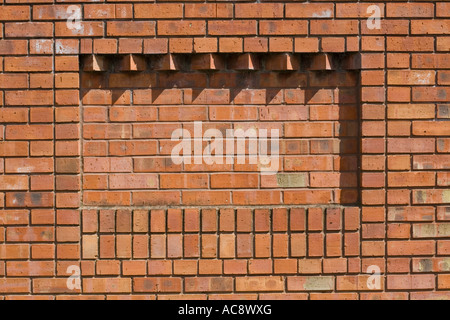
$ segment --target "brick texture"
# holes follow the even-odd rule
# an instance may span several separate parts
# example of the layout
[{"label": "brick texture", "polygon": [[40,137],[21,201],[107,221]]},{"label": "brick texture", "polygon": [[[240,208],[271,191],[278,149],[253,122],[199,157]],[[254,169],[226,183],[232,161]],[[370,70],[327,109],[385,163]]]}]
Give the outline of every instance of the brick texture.
[{"label": "brick texture", "polygon": [[[0,300],[27,299],[229,299],[450,299],[450,60],[448,4],[442,1],[411,2],[395,1],[364,3],[357,1],[283,1],[205,2],[173,0],[169,3],[82,1],[73,6],[42,1],[0,1]],[[268,130],[279,131],[279,156],[276,175],[261,174],[262,162],[249,163],[250,146],[232,152],[234,161],[219,163],[178,163],[170,156],[174,147],[173,132],[182,130],[197,139],[196,125],[202,122],[202,134],[216,128],[224,135],[229,130]],[[370,10],[375,3],[380,10],[380,28],[374,28]],[[68,287],[73,270],[80,270],[80,288]],[[371,286],[374,266],[379,272],[379,286]],[[237,155],[247,155],[246,163],[237,162]],[[79,11],[81,21],[72,20]]]}]

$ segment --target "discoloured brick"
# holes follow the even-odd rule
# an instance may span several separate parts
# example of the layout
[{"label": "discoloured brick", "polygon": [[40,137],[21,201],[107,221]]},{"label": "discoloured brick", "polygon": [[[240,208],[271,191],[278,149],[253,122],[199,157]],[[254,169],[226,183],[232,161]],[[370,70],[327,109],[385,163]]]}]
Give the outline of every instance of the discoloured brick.
[{"label": "discoloured brick", "polygon": [[335,285],[334,286],[335,281],[334,277],[330,276],[307,276],[303,277],[292,277],[288,278],[287,285],[289,291],[330,291],[334,289]]}]

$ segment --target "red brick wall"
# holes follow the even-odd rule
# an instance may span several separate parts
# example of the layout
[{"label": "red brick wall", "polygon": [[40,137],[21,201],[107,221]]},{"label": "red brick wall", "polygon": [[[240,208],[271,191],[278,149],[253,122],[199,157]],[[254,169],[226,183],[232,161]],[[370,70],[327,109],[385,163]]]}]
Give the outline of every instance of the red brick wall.
[{"label": "red brick wall", "polygon": [[[449,7],[445,1],[363,3],[353,1],[269,2],[149,2],[73,3],[82,13],[79,30],[69,28],[73,17],[68,2],[0,0],[0,299],[35,298],[136,298],[159,299],[176,298],[321,299],[411,299],[450,298],[450,164]],[[177,164],[170,155],[176,143],[170,140],[174,129],[185,129],[193,136],[195,121],[202,121],[203,130],[215,128],[225,135],[227,129],[279,129],[279,171],[273,175],[262,175],[261,163]],[[375,3],[381,10],[380,29],[371,29],[367,8]],[[70,275],[80,267],[81,289],[70,288]],[[380,269],[380,288],[370,287],[373,266]]]}]

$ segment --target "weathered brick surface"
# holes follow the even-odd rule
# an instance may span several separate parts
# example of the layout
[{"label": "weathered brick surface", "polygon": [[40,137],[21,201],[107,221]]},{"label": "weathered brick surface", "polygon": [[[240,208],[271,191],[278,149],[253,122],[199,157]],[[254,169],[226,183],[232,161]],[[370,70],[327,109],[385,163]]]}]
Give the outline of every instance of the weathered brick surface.
[{"label": "weathered brick surface", "polygon": [[[80,28],[72,28],[75,11],[68,11],[69,4],[53,4],[46,1],[0,1],[0,299],[41,298],[59,299],[78,298],[118,299],[130,297],[148,299],[198,298],[299,299],[450,299],[450,188],[450,112],[449,5],[444,1],[408,2],[309,1],[182,2],[161,3],[121,1],[74,4],[80,13]],[[196,121],[202,121],[204,132],[209,129],[278,129],[280,133],[279,172],[275,175],[261,175],[261,163],[175,163],[170,156],[176,142],[171,141],[172,132],[180,128],[193,135]],[[81,289],[68,288],[69,267],[81,268]],[[380,10],[380,29],[370,27],[368,9],[375,4]],[[380,288],[369,287],[371,266],[380,268]]]}]

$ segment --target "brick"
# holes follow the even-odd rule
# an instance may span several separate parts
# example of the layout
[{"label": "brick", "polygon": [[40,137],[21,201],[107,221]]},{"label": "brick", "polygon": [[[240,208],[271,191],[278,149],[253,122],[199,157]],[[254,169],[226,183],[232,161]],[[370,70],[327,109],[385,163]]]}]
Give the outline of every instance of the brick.
[{"label": "brick", "polygon": [[233,287],[233,279],[229,277],[203,277],[199,278],[190,278],[186,279],[185,284],[185,290],[188,292],[231,292]]},{"label": "brick", "polygon": [[414,121],[413,124],[413,130],[412,130],[414,135],[425,136],[433,136],[448,135],[450,132],[450,126],[445,123],[430,122],[424,121]]},{"label": "brick", "polygon": [[122,267],[123,269],[123,274],[126,275],[146,275],[146,261],[123,261]]},{"label": "brick", "polygon": [[306,21],[302,20],[295,20],[275,21],[271,21],[273,20],[267,21],[264,20],[259,22],[259,35],[267,35],[271,36],[276,35],[292,35],[307,34],[307,25]]},{"label": "brick", "polygon": [[208,21],[208,35],[217,35],[221,36],[230,35],[243,35],[247,36],[252,35],[257,35],[257,25],[255,20],[236,20],[232,21]]},{"label": "brick", "polygon": [[150,54],[154,53],[155,54],[159,53],[163,54],[168,52],[168,40],[166,39],[144,39],[143,45],[144,47],[144,53],[146,54]]},{"label": "brick", "polygon": [[185,17],[188,18],[233,18],[233,8],[232,4],[220,3],[210,3],[206,4],[200,3],[189,3],[185,5]]},{"label": "brick", "polygon": [[422,240],[416,240],[414,241],[397,241],[388,243],[388,255],[414,256],[415,255],[433,255],[435,251],[434,245],[434,241]]},{"label": "brick", "polygon": [[404,18],[409,17],[433,17],[433,4],[417,3],[419,4],[411,3],[406,4],[396,3],[388,3],[386,6],[387,13],[386,17],[400,17]]},{"label": "brick", "polygon": [[54,229],[47,227],[12,227],[7,230],[7,241],[26,242],[50,242],[54,240]]},{"label": "brick", "polygon": [[8,5],[10,6],[5,6],[0,14],[0,20],[7,21],[21,21],[21,20],[25,21],[29,20],[30,16],[29,12],[28,7],[24,6],[20,6]]},{"label": "brick", "polygon": [[6,159],[5,168],[6,172],[17,173],[48,173],[53,172],[53,160],[49,158],[17,158],[15,159]]},{"label": "brick", "polygon": [[[329,37],[331,38],[326,38],[322,39],[321,47],[321,51],[326,52],[341,52],[345,51],[345,38],[341,37],[335,37],[333,38]],[[364,50],[371,51],[379,51],[381,50],[376,50],[380,45],[380,41],[372,38],[370,38],[371,42],[369,44],[368,38],[363,38],[363,43],[362,41],[363,48]],[[369,46],[371,50],[368,49]]]},{"label": "brick", "polygon": [[53,33],[53,27],[52,23],[44,22],[27,22],[19,23],[5,23],[5,37],[13,37],[15,38],[20,37],[51,37]]},{"label": "brick", "polygon": [[251,274],[271,274],[273,269],[272,262],[271,260],[259,259],[255,259],[249,261],[248,265],[250,273]]},{"label": "brick", "polygon": [[441,20],[437,19],[429,20],[423,19],[425,20],[411,20],[411,33],[414,34],[445,34],[445,30],[449,28],[449,22],[446,20]]},{"label": "brick", "polygon": [[450,277],[447,275],[438,275],[438,288],[441,289],[446,289],[450,288]]},{"label": "brick", "polygon": [[445,169],[449,166],[447,166],[449,156],[447,155],[418,155],[413,157],[413,168],[417,170],[439,169]]},{"label": "brick", "polygon": [[121,278],[94,278],[90,279],[83,279],[83,291],[90,293],[125,293],[131,291],[131,279]]},{"label": "brick", "polygon": [[193,39],[189,38],[170,38],[169,43],[169,52],[174,53],[191,53],[193,50]]},{"label": "brick", "polygon": [[413,54],[412,57],[412,68],[427,69],[431,68],[436,69],[444,69],[448,68],[450,64],[448,62],[442,54]]},{"label": "brick", "polygon": [[388,138],[388,152],[403,153],[430,153],[434,152],[435,148],[435,143],[434,139],[424,138]]},{"label": "brick", "polygon": [[287,280],[287,287],[288,291],[324,291],[333,290],[335,285],[334,282],[335,282],[334,277],[330,276],[299,276],[295,277],[289,277]]},{"label": "brick", "polygon": [[433,119],[435,116],[435,106],[432,104],[388,104],[388,117],[392,119]]},{"label": "brick", "polygon": [[4,142],[0,142],[0,154],[2,157],[21,156],[27,156],[28,154],[28,142],[22,141],[2,141]]},{"label": "brick", "polygon": [[256,38],[244,38],[244,52],[267,52],[268,50],[268,39],[266,38],[258,37]]},{"label": "brick", "polygon": [[448,38],[446,37],[438,37],[436,41],[437,51],[448,51],[450,47],[450,42]]},{"label": "brick", "polygon": [[388,84],[391,85],[433,85],[435,82],[435,71],[401,71],[393,70],[388,72]]},{"label": "brick", "polygon": [[33,282],[33,292],[36,293],[69,293],[78,292],[81,291],[77,289],[71,290],[67,287],[67,281],[66,279],[44,278],[40,278],[38,279],[34,279]]},{"label": "brick", "polygon": [[434,186],[436,182],[435,175],[434,173],[426,172],[404,172],[406,173],[400,172],[396,173],[391,171],[388,175],[388,185],[391,187],[402,187],[425,186]]},{"label": "brick", "polygon": [[141,19],[145,18],[150,19],[162,19],[183,18],[183,8],[181,4],[138,4],[134,6],[135,18]]},{"label": "brick", "polygon": [[359,31],[358,25],[356,21],[346,20],[347,21],[341,20],[330,20],[324,21],[312,20],[310,26],[310,31],[312,35],[336,34],[355,34]]},{"label": "brick", "polygon": [[126,39],[119,39],[119,53],[142,53],[143,48],[143,43],[142,39],[130,39],[124,38]]},{"label": "brick", "polygon": [[115,18],[115,7],[113,4],[105,5],[98,5],[94,4],[92,5],[88,5],[84,7],[84,18],[89,20],[94,19],[111,19]]},{"label": "brick", "polygon": [[389,37],[387,40],[387,50],[390,51],[419,51],[432,51],[434,47],[434,39],[429,37]]},{"label": "brick", "polygon": [[295,38],[294,51],[297,52],[318,52],[319,50],[319,42],[318,38]]},{"label": "brick", "polygon": [[433,289],[435,285],[435,275],[387,275],[387,289],[401,289],[405,290],[429,289]]},{"label": "brick", "polygon": [[272,276],[268,277],[240,277],[236,278],[236,291],[241,292],[264,291],[282,291],[284,286],[284,282],[281,277]]},{"label": "brick", "polygon": [[[371,16],[373,12],[367,9],[373,4],[351,3],[336,3],[336,18],[367,18]],[[381,18],[385,17],[384,16],[384,5],[380,4],[376,4],[380,8]]]},{"label": "brick", "polygon": [[5,55],[20,55],[27,54],[28,50],[27,40],[0,40],[0,54]]},{"label": "brick", "polygon": [[6,139],[11,140],[35,140],[53,139],[53,129],[51,125],[11,125],[6,127]]},{"label": "brick", "polygon": [[3,210],[0,216],[0,221],[1,221],[3,225],[26,225],[29,223],[29,219],[28,212],[25,210]]},{"label": "brick", "polygon": [[414,224],[413,227],[413,238],[432,238],[447,237],[450,231],[449,232],[450,225],[445,223],[441,223],[437,224]]},{"label": "brick", "polygon": [[3,244],[1,245],[0,246],[0,254],[1,258],[5,260],[18,259],[27,259],[31,256],[29,256],[30,252],[29,247],[31,247],[27,244]]},{"label": "brick", "polygon": [[31,281],[30,279],[18,278],[7,278],[3,279],[0,279],[0,292],[4,293],[31,293]]},{"label": "brick", "polygon": [[6,264],[7,275],[12,277],[19,276],[17,277],[30,276],[54,276],[55,262],[43,261],[11,261]]},{"label": "brick", "polygon": [[[65,20],[69,18],[74,11],[68,10],[69,5],[36,5],[33,9],[33,20]],[[77,6],[78,9],[81,9],[81,6]]]},{"label": "brick", "polygon": [[155,36],[156,32],[156,23],[152,21],[108,21],[106,24],[106,32],[107,36]]},{"label": "brick", "polygon": [[303,3],[299,4],[295,3],[287,3],[285,7],[286,18],[312,18],[317,19],[326,18],[330,18],[334,17],[334,5],[330,3],[318,4],[320,3]]},{"label": "brick", "polygon": [[131,176],[128,174],[115,174],[109,176],[109,183],[111,189],[152,189],[157,187],[157,176],[154,174],[140,174]]},{"label": "brick", "polygon": [[181,278],[170,278],[170,279],[154,277],[155,278],[135,278],[133,281],[133,289],[137,292],[180,292],[181,288]]},{"label": "brick", "polygon": [[206,35],[206,24],[204,21],[188,20],[183,21],[158,21],[157,32],[158,35],[168,36],[169,35],[173,36],[180,35]]},{"label": "brick", "polygon": [[81,28],[77,29],[78,28],[69,28],[67,22],[55,22],[55,37],[86,37],[99,36],[103,36],[104,32],[104,26],[102,22],[94,21],[80,21]]},{"label": "brick", "polygon": [[218,50],[218,40],[215,38],[194,38],[193,49],[194,52],[199,53],[210,53],[217,52]]},{"label": "brick", "polygon": [[235,17],[238,18],[283,18],[283,4],[273,3],[263,3],[261,4],[237,4],[235,7]]},{"label": "brick", "polygon": [[44,71],[52,71],[52,61],[51,57],[5,57],[5,71],[16,72],[23,72]]},{"label": "brick", "polygon": [[269,38],[269,51],[272,52],[292,52],[293,48],[293,39],[288,37],[273,37]]},{"label": "brick", "polygon": [[[357,276],[338,276],[336,280],[336,284],[338,292],[339,291],[345,291],[362,290],[360,291],[368,290],[368,283],[369,279],[367,278],[370,276],[363,275],[359,275]],[[385,281],[381,280],[381,288],[377,290],[383,290],[384,284],[383,286],[384,282]]]}]

